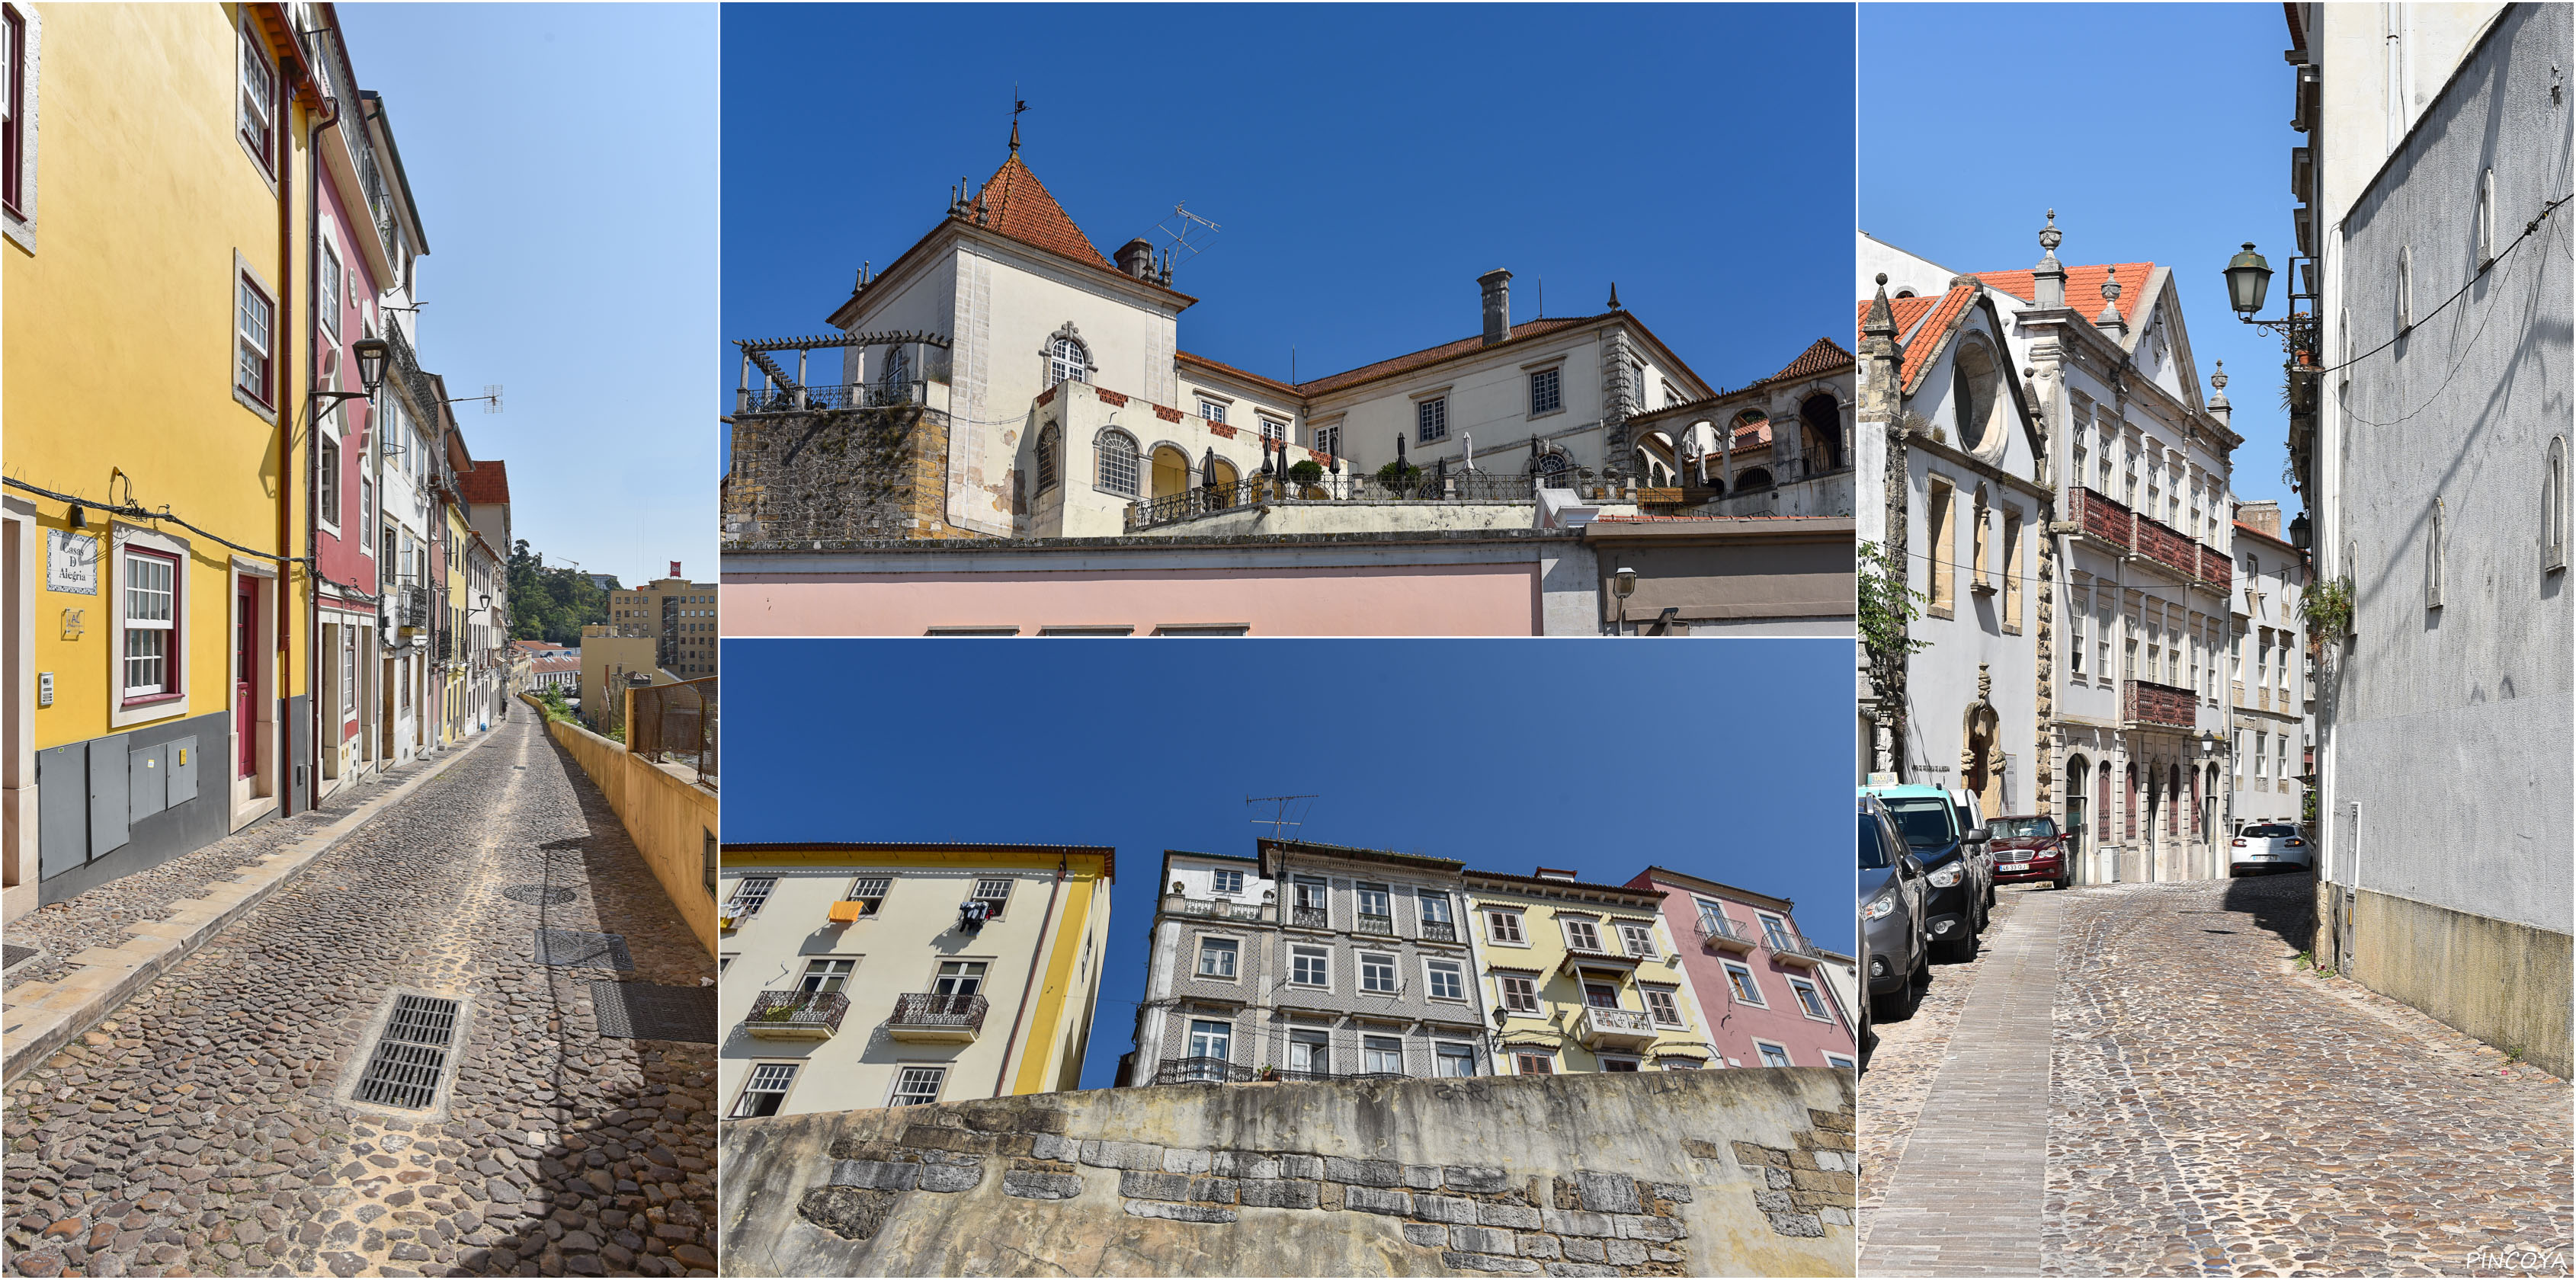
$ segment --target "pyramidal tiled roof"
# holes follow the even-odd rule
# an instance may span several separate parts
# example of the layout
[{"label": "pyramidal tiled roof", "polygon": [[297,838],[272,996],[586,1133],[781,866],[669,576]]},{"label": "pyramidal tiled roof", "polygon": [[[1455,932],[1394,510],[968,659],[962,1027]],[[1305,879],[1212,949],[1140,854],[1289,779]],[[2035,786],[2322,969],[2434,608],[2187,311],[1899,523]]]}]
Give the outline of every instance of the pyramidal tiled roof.
[{"label": "pyramidal tiled roof", "polygon": [[1003,235],[1107,270],[1115,270],[1014,150],[983,188],[978,197],[987,214],[986,228]]},{"label": "pyramidal tiled roof", "polygon": [[1820,338],[1788,365],[1764,381],[1769,382],[1800,379],[1833,371],[1855,363],[1855,357],[1828,338]]},{"label": "pyramidal tiled roof", "polygon": [[[1955,285],[1941,296],[1889,298],[1889,304],[1903,358],[1899,379],[1899,388],[1913,389],[1935,348],[1918,340],[1924,336],[1941,334],[1973,300],[1977,290],[1968,285]],[[1864,300],[1857,303],[1857,324],[1865,326],[1872,301]]]},{"label": "pyramidal tiled roof", "polygon": [[[2106,303],[2102,285],[2115,276],[2123,291],[2118,303],[2122,320],[2135,324],[2137,309],[2155,264],[2143,263],[2068,266],[2065,293],[2068,308],[2090,319],[2098,317]],[[2034,271],[2026,270],[1976,273],[1976,279],[2028,302],[2035,300]]]}]

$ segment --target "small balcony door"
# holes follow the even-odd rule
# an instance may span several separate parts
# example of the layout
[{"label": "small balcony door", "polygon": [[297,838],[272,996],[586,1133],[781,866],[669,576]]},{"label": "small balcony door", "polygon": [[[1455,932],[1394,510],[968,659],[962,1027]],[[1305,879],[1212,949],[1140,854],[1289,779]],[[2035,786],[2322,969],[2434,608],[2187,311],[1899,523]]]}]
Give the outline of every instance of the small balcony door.
[{"label": "small balcony door", "polygon": [[988,966],[983,962],[949,961],[941,964],[933,993],[943,996],[967,997],[978,995]]},{"label": "small balcony door", "polygon": [[1325,1031],[1297,1030],[1290,1033],[1287,1066],[1289,1071],[1320,1077],[1330,1074],[1329,1036]]},{"label": "small balcony door", "polygon": [[256,678],[259,658],[259,617],[257,579],[244,578],[239,582],[236,601],[234,726],[238,742],[237,778],[251,778],[257,774],[257,736],[254,719]]}]

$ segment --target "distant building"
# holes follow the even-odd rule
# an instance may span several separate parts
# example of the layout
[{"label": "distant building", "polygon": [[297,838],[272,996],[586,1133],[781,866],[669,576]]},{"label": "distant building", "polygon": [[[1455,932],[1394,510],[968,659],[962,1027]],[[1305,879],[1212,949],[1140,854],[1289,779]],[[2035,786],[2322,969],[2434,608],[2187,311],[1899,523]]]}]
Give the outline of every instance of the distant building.
[{"label": "distant building", "polygon": [[1851,1014],[1856,997],[1852,959],[1817,947],[1798,929],[1790,901],[1661,867],[1650,867],[1628,883],[1660,894],[1663,919],[1680,946],[1681,963],[1702,1010],[1709,1011],[1711,1036],[1727,1066],[1810,1066],[1857,1067],[1856,1030]]},{"label": "distant building", "polygon": [[1121,1060],[1121,1083],[1138,1085],[1361,1076],[1493,1075],[1484,1010],[1469,946],[1458,929],[1463,906],[1457,862],[1441,858],[1298,841],[1263,839],[1254,859],[1170,851],[1165,856],[1144,1001],[1139,1005],[1135,1050]]},{"label": "distant building", "polygon": [[726,1118],[840,1111],[1068,1090],[1080,1085],[1108,931],[1116,850],[1099,845],[725,844],[720,859],[718,1096]]},{"label": "distant building", "polygon": [[673,561],[670,576],[636,588],[610,591],[609,623],[627,633],[652,637],[656,642],[654,663],[683,680],[717,675],[718,651],[716,585],[690,582],[679,575],[680,562]]},{"label": "distant building", "polygon": [[1681,954],[1660,916],[1661,896],[1654,888],[1584,883],[1570,871],[1541,867],[1532,876],[1470,870],[1464,876],[1473,927],[1470,932],[1480,976],[1495,1010],[1496,1045],[1504,1073],[1517,1075],[1700,1069],[1717,1065],[1708,1022],[1682,968]]},{"label": "distant building", "polygon": [[2284,536],[2277,502],[2238,503],[2234,522],[2239,590],[2232,599],[2233,620],[2229,669],[2231,769],[2224,837],[2246,822],[2301,822],[2312,780],[2304,757],[2313,743],[2314,682],[2302,604],[2310,578],[2307,554]]}]

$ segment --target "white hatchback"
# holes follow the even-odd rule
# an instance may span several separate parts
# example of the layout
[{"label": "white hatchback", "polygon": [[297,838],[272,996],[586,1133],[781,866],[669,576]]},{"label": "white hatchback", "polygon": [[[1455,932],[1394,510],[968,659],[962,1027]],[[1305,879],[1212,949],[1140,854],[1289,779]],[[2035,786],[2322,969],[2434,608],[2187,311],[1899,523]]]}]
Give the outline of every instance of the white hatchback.
[{"label": "white hatchback", "polygon": [[2230,861],[2231,876],[2252,870],[2291,867],[2309,870],[2313,866],[2311,844],[2293,824],[2278,822],[2253,822],[2242,826],[2231,842]]}]

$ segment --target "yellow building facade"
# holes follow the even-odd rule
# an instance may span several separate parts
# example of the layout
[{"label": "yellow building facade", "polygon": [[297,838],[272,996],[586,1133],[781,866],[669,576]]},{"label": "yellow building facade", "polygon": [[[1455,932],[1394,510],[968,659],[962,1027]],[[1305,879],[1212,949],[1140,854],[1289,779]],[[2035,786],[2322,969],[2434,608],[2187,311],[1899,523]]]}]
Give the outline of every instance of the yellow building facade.
[{"label": "yellow building facade", "polygon": [[287,726],[305,723],[310,586],[301,557],[306,518],[302,342],[306,288],[297,267],[313,205],[305,148],[313,91],[282,7],[246,5],[82,5],[7,1],[24,89],[0,255],[0,407],[8,426],[5,503],[7,916],[149,866],[305,801]]},{"label": "yellow building facade", "polygon": [[1701,1069],[1714,1058],[1707,1024],[1661,916],[1661,895],[1629,888],[1580,882],[1569,872],[1540,867],[1535,877],[1469,870],[1463,874],[1473,948],[1488,1007],[1497,1012],[1500,1070],[1510,1074]]},{"label": "yellow building facade", "polygon": [[838,1111],[1078,1089],[1106,950],[1116,850],[1099,846],[948,844],[727,844],[722,849],[719,890],[719,1099],[728,1118]]}]

